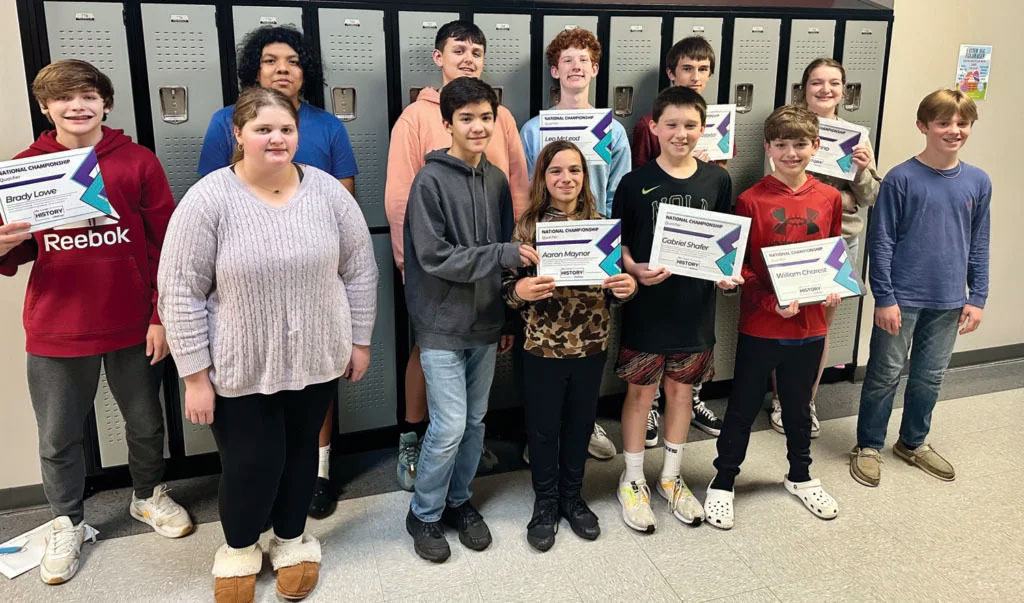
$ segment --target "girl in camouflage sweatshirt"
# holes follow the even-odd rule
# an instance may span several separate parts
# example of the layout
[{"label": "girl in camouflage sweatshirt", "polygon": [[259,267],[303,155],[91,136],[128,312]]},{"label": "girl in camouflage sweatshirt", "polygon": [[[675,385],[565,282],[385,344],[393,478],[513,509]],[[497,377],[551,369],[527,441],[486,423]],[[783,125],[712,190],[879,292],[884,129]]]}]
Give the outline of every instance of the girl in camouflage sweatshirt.
[{"label": "girl in camouflage sweatshirt", "polygon": [[[553,545],[559,516],[565,517],[576,535],[592,541],[600,534],[599,521],[580,496],[588,444],[593,428],[605,360],[612,305],[632,298],[637,290],[635,280],[625,273],[610,277],[598,286],[556,287],[551,276],[536,277],[533,267],[508,270],[503,280],[503,294],[508,306],[520,311],[525,321],[523,367],[528,443],[535,500],[533,515],[528,525],[527,540],[535,548],[544,552]],[[547,145],[539,154],[531,185],[531,203],[517,222],[513,241],[534,245],[536,222],[600,219],[590,188],[586,163],[579,149],[571,142],[559,141]]]}]

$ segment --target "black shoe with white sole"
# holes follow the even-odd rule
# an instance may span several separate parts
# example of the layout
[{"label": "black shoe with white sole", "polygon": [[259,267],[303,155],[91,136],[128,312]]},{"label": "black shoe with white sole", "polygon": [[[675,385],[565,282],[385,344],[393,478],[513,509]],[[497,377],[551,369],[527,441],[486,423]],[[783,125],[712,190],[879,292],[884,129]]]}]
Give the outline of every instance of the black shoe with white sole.
[{"label": "black shoe with white sole", "polygon": [[703,400],[696,398],[693,407],[693,415],[691,421],[691,425],[713,436],[718,437],[721,431],[723,422],[711,409],[707,408]]}]

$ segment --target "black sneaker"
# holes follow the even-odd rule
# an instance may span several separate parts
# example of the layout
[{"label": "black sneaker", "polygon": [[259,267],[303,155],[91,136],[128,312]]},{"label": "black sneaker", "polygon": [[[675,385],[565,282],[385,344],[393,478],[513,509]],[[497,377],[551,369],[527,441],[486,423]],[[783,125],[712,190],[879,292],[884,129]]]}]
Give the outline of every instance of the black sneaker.
[{"label": "black sneaker", "polygon": [[481,551],[487,548],[493,541],[487,525],[480,514],[471,503],[468,501],[457,507],[446,507],[443,512],[441,518],[442,523],[457,530],[459,534],[459,540],[466,547],[476,551]]},{"label": "black sneaker", "polygon": [[527,527],[527,542],[535,549],[542,552],[548,551],[554,544],[559,522],[558,506],[556,500],[542,500],[535,500],[533,515]]},{"label": "black sneaker", "polygon": [[561,503],[559,511],[562,517],[566,518],[573,532],[582,539],[593,540],[597,539],[601,532],[598,518],[589,508],[583,499],[578,495],[566,502]]},{"label": "black sneaker", "polygon": [[329,480],[324,478],[318,477],[308,513],[309,516],[316,519],[322,519],[332,514],[337,506],[337,496],[334,491]]},{"label": "black sneaker", "polygon": [[439,522],[425,522],[417,518],[410,509],[406,518],[406,524],[407,532],[414,538],[414,548],[417,554],[422,558],[435,563],[442,563],[450,557],[451,551]]},{"label": "black sneaker", "polygon": [[713,436],[718,437],[721,431],[723,421],[710,409],[706,407],[704,401],[699,399],[695,393],[693,408],[693,415],[691,421],[691,425]]},{"label": "black sneaker", "polygon": [[659,410],[653,406],[649,411],[647,421],[645,437],[645,448],[649,448],[657,446],[659,438],[659,429],[660,417]]}]

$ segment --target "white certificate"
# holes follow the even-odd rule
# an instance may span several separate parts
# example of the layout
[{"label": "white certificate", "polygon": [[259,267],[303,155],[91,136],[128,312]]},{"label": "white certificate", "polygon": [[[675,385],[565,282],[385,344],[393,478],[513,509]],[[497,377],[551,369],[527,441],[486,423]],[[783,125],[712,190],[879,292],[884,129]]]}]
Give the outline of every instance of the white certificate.
[{"label": "white certificate", "polygon": [[819,129],[820,147],[805,170],[851,181],[856,177],[857,167],[852,160],[853,148],[858,145],[866,143],[869,135],[869,130],[861,126],[836,120],[819,118]]},{"label": "white certificate", "polygon": [[841,236],[819,240],[762,248],[762,253],[779,305],[785,307],[797,300],[802,305],[817,303],[825,300],[828,295],[835,293],[844,298],[865,295],[865,287],[850,261],[845,242]]},{"label": "white certificate", "polygon": [[734,155],[735,142],[734,131],[736,120],[736,104],[724,104],[722,105],[708,105],[704,132],[697,144],[695,151],[707,151],[710,161],[730,160]]},{"label": "white certificate", "polygon": [[576,144],[582,152],[585,160],[589,163],[611,163],[612,113],[611,109],[581,109],[577,110],[541,110],[540,115],[540,124],[541,148],[554,141],[567,140]]},{"label": "white certificate", "polygon": [[31,224],[30,233],[95,218],[119,218],[107,198],[95,153],[92,147],[77,149],[15,160],[0,162],[0,216],[5,224],[16,222],[27,222]]},{"label": "white certificate", "polygon": [[536,276],[554,276],[556,286],[573,286],[601,284],[607,278],[621,273],[621,224],[619,220],[580,220],[536,223],[536,246],[540,259]]},{"label": "white certificate", "polygon": [[717,282],[724,279],[739,276],[746,248],[751,219],[747,217],[661,203],[659,206],[649,264],[652,269],[664,266],[673,274]]}]

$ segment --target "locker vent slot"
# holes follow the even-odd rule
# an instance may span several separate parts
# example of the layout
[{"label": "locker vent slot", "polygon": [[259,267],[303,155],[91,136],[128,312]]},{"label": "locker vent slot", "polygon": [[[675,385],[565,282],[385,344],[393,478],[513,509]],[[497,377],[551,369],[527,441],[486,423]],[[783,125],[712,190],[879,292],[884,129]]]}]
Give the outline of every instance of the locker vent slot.
[{"label": "locker vent slot", "polygon": [[81,29],[71,30],[59,29],[58,34],[57,45],[59,49],[59,56],[51,57],[55,60],[62,58],[76,58],[87,61],[103,71],[114,70],[121,66],[115,62],[115,55],[111,30],[95,30]]},{"label": "locker vent slot", "polygon": [[[346,71],[373,72],[377,61],[376,56],[380,51],[377,37],[372,32],[364,34],[351,30],[347,30],[344,35],[331,33],[328,37],[325,52],[325,64],[344,65]],[[430,66],[436,70],[436,66],[430,60]]]}]

